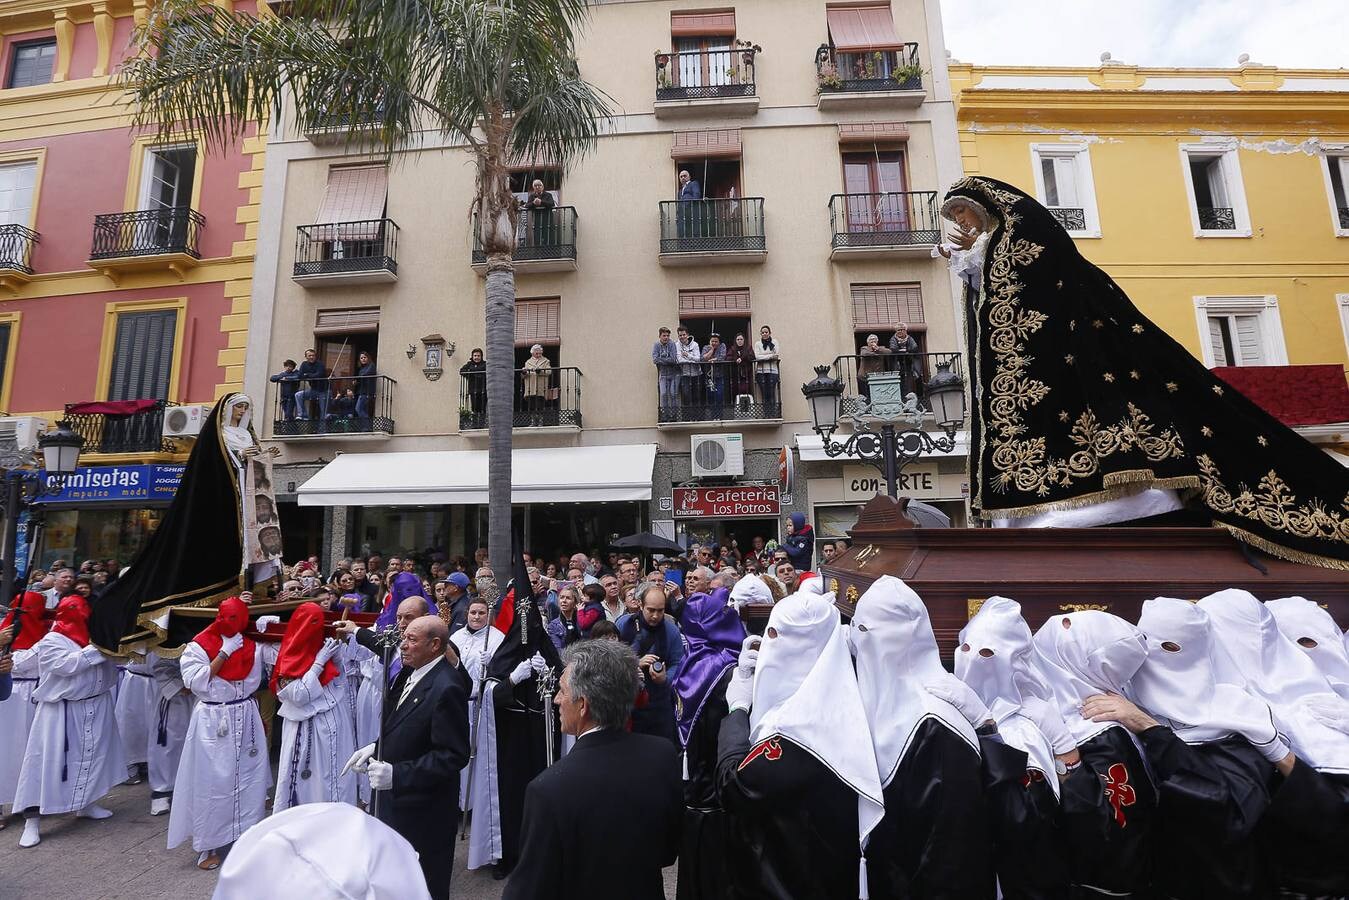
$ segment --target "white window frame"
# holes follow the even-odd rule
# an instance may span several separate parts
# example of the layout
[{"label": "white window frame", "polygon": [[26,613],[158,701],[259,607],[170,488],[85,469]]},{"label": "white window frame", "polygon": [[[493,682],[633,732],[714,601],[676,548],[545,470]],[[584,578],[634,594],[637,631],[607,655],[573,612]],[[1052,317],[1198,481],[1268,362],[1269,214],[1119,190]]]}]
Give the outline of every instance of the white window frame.
[{"label": "white window frame", "polygon": [[[1237,140],[1228,140],[1183,144],[1179,146],[1182,170],[1194,236],[1198,238],[1248,238],[1253,235],[1240,166]],[[1201,229],[1191,168],[1193,157],[1216,158],[1220,160],[1223,178],[1233,210],[1235,229]]]},{"label": "white window frame", "polygon": [[1336,294],[1336,300],[1341,324],[1344,335],[1346,347],[1346,352],[1349,353],[1349,293]]},{"label": "white window frame", "polygon": [[1333,233],[1338,237],[1349,237],[1349,228],[1342,227],[1339,219],[1337,201],[1330,175],[1330,167],[1336,165],[1341,166],[1341,176],[1346,196],[1346,201],[1349,202],[1349,143],[1321,144],[1322,173],[1330,211]]},{"label": "white window frame", "polygon": [[1047,207],[1047,194],[1042,171],[1042,158],[1069,158],[1073,160],[1076,179],[1076,186],[1084,212],[1085,228],[1081,230],[1068,230],[1073,238],[1098,238],[1102,237],[1088,143],[1082,142],[1065,142],[1052,143],[1034,143],[1030,145],[1033,172],[1037,199]]},{"label": "white window frame", "polygon": [[1210,340],[1209,317],[1215,315],[1255,315],[1259,320],[1265,365],[1289,365],[1277,295],[1258,296],[1193,296],[1197,328],[1203,361],[1206,367],[1213,368],[1216,363]]}]

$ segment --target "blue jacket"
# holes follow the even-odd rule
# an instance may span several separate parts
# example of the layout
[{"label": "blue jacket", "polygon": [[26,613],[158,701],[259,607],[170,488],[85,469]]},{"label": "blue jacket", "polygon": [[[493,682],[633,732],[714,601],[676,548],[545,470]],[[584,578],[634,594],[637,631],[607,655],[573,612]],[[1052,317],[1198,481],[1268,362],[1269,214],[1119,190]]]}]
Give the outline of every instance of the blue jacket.
[{"label": "blue jacket", "polygon": [[309,389],[327,391],[327,383],[322,381],[328,374],[321,361],[310,362],[306,360],[300,363],[296,371],[298,377],[306,382]]},{"label": "blue jacket", "polygon": [[[666,665],[667,671],[673,670],[684,654],[684,647],[682,634],[673,619],[668,615],[662,620],[663,634],[652,651],[662,658]],[[634,620],[638,613],[624,613],[614,623],[621,640],[632,645],[636,644],[637,624]]]},{"label": "blue jacket", "polygon": [[790,562],[797,571],[807,571],[811,570],[814,536],[812,527],[807,524],[783,540],[782,546],[787,554]]},{"label": "blue jacket", "polygon": [[355,384],[355,392],[357,396],[365,396],[374,397],[376,392],[376,368],[373,362],[360,367],[357,372],[358,377]]},{"label": "blue jacket", "polygon": [[691,180],[686,184],[681,186],[678,199],[681,200],[691,200],[702,199],[702,193],[700,183],[696,180]]},{"label": "blue jacket", "polygon": [[280,385],[279,391],[282,399],[293,399],[298,390],[301,377],[297,369],[271,375],[269,380]]}]

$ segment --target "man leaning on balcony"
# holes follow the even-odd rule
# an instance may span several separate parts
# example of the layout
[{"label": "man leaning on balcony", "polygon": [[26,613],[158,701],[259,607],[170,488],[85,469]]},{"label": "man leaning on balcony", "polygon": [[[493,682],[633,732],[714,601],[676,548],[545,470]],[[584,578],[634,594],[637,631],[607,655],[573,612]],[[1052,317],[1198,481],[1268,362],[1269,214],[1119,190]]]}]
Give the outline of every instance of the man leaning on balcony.
[{"label": "man leaning on balcony", "polygon": [[270,381],[279,384],[279,399],[283,419],[288,422],[295,417],[296,396],[299,391],[300,375],[296,370],[297,364],[293,359],[288,359],[283,362],[283,371],[270,376]]},{"label": "man leaning on balcony", "polygon": [[309,417],[309,402],[316,401],[319,407],[319,420],[323,421],[327,418],[328,394],[328,382],[326,369],[318,359],[317,351],[311,348],[305,351],[305,360],[299,366],[297,371],[299,376],[305,383],[305,388],[296,393],[295,398],[297,418],[306,421]]},{"label": "man leaning on balcony", "polygon": [[673,413],[678,405],[679,366],[676,345],[671,339],[671,330],[663,325],[658,331],[658,341],[653,344],[651,354],[652,362],[657,367],[659,394],[658,422],[673,417]]}]

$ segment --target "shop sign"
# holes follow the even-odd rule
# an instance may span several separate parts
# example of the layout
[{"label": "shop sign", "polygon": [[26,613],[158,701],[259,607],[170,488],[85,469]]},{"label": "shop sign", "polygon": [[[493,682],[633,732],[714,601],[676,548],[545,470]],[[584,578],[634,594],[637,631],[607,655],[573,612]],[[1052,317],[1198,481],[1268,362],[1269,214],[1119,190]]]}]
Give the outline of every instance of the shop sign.
[{"label": "shop sign", "polygon": [[[944,499],[936,461],[915,463],[906,467],[899,474],[897,481],[898,495],[917,499]],[[869,465],[845,464],[843,468],[843,501],[848,502],[868,502],[878,493],[884,493],[886,488],[884,479],[877,468]]]},{"label": "shop sign", "polygon": [[755,486],[747,485],[721,487],[699,487],[695,488],[677,487],[673,489],[674,516],[678,519],[703,518],[775,517],[780,515],[780,499],[778,485]]},{"label": "shop sign", "polygon": [[59,491],[41,499],[46,504],[143,501],[148,502],[166,502],[171,500],[179,485],[185,465],[140,464],[96,467],[79,467],[74,474],[67,478]]}]

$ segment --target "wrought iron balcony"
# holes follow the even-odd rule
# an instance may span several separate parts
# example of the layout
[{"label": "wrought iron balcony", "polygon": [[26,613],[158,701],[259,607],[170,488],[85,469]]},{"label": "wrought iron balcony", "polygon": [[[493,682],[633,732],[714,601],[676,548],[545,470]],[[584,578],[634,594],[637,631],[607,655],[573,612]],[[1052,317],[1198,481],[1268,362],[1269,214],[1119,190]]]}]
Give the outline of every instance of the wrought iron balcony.
[{"label": "wrought iron balcony", "polygon": [[293,278],[297,282],[310,285],[397,281],[397,246],[399,231],[397,224],[388,218],[360,221],[298,226]]},{"label": "wrought iron balcony", "polygon": [[34,246],[40,242],[39,233],[17,224],[0,225],[0,270],[6,270],[28,276],[32,276],[31,259]]},{"label": "wrought iron balcony", "polygon": [[718,110],[731,116],[758,111],[755,77],[755,63],[758,50],[753,47],[728,47],[723,49],[713,49],[673,52],[656,52],[655,58],[656,102],[655,110],[658,117],[685,114],[705,115]]},{"label": "wrought iron balcony", "polygon": [[1048,207],[1050,213],[1066,231],[1082,231],[1086,230],[1085,210],[1080,208]]},{"label": "wrought iron balcony", "polygon": [[[932,411],[925,393],[925,385],[940,364],[948,363],[952,373],[963,377],[960,353],[895,353],[885,352],[874,355],[846,355],[837,357],[833,363],[833,376],[844,383],[844,389],[840,410],[842,415],[854,415],[870,397],[867,381],[870,375],[885,372],[899,372],[905,376],[904,392],[916,394],[923,410]],[[888,351],[885,336],[879,345]]]},{"label": "wrought iron balcony", "polygon": [[1233,208],[1219,207],[1202,207],[1197,208],[1200,230],[1235,230],[1236,226]]},{"label": "wrought iron balcony", "polygon": [[302,129],[307,139],[312,143],[318,145],[328,145],[344,143],[350,140],[357,140],[374,131],[379,127],[384,112],[382,104],[375,109],[367,111],[355,111],[349,108],[343,111],[323,113],[315,116],[309,121],[304,123]]},{"label": "wrought iron balcony", "polygon": [[[820,107],[858,100],[869,103],[893,103],[901,105],[919,105],[923,99],[923,73],[916,43],[910,41],[897,50],[846,52],[838,51],[826,44],[816,49],[815,62]],[[865,98],[849,98],[838,96],[852,94],[873,95]]]},{"label": "wrought iron balcony", "polygon": [[[577,213],[574,207],[563,206],[550,209],[522,209],[518,214],[515,249],[512,255],[517,272],[539,272],[576,270]],[[482,247],[478,220],[475,215],[473,225],[472,267],[481,274],[486,274],[486,255]]]},{"label": "wrought iron balcony", "polygon": [[866,253],[927,251],[942,238],[936,191],[863,194],[836,194],[831,197],[830,206],[834,251],[857,251]]},{"label": "wrought iron balcony", "polygon": [[679,364],[658,368],[658,424],[673,425],[688,423],[774,421],[781,419],[781,380],[756,379],[756,365],[752,360]]},{"label": "wrought iron balcony", "polygon": [[760,261],[766,253],[763,197],[745,197],[660,202],[661,231],[660,250],[662,264]]},{"label": "wrought iron balcony", "polygon": [[81,436],[85,442],[83,449],[85,453],[147,453],[170,452],[175,449],[173,440],[163,437],[163,418],[166,407],[178,405],[164,400],[133,401],[126,404],[128,411],[124,413],[104,412],[80,412],[79,408],[93,405],[85,403],[66,404],[64,417],[70,424],[71,429]]},{"label": "wrought iron balcony", "polygon": [[96,215],[90,257],[91,261],[168,255],[174,254],[187,256],[195,260],[200,258],[198,244],[201,230],[205,227],[205,217],[200,213],[185,206]]},{"label": "wrought iron balcony", "polygon": [[396,381],[385,374],[302,380],[278,379],[273,402],[273,437],[277,439],[328,437],[348,437],[385,438],[394,433],[393,403]]},{"label": "wrought iron balcony", "polygon": [[[512,428],[567,428],[578,429],[582,427],[581,394],[583,372],[577,367],[550,367],[541,369],[517,369],[513,371],[512,404]],[[461,369],[459,404],[459,422],[461,432],[487,429],[486,375],[484,371],[465,372]]]}]

